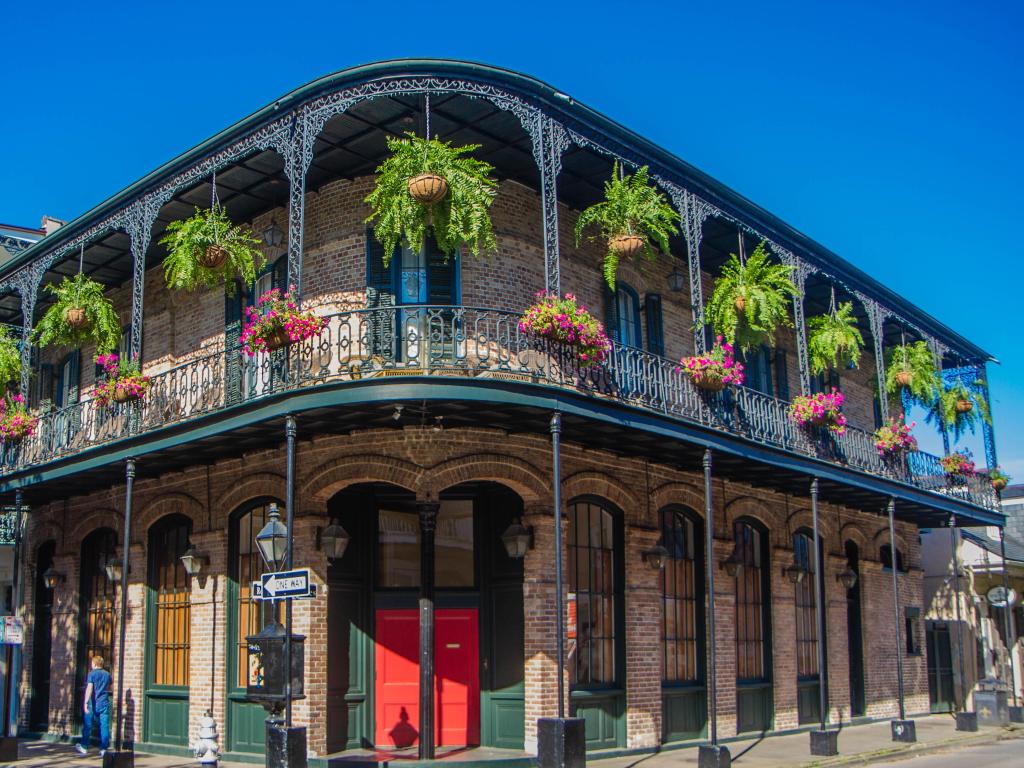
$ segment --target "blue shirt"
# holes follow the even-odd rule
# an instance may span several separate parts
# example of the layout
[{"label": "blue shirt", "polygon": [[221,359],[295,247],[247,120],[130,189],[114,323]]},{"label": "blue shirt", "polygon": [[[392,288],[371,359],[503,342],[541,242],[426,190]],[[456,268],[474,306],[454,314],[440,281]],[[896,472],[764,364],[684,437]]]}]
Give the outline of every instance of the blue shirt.
[{"label": "blue shirt", "polygon": [[108,710],[110,706],[110,692],[111,676],[109,672],[104,669],[92,669],[87,678],[87,684],[92,684],[93,688],[92,709],[96,712],[103,712]]}]

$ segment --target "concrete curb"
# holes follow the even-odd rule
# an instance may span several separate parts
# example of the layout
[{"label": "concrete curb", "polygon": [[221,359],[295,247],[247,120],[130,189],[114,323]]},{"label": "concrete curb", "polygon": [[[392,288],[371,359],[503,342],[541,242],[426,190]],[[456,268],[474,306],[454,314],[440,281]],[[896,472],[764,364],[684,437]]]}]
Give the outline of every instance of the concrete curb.
[{"label": "concrete curb", "polygon": [[857,754],[801,763],[794,768],[834,768],[838,766],[851,766],[868,765],[885,761],[909,759],[919,756],[955,750],[964,747],[1024,738],[1024,730],[1010,726],[997,731],[961,736],[925,744],[914,744],[895,746]]}]

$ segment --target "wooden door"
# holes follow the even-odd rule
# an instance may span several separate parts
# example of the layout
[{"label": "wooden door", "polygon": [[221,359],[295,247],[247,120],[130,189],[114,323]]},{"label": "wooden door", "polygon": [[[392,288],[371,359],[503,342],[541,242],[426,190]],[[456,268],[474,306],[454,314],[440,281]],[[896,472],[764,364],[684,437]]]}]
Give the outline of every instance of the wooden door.
[{"label": "wooden door", "polygon": [[376,615],[375,652],[376,681],[375,688],[375,744],[379,747],[410,747],[418,742],[419,712],[419,674],[418,651],[419,635],[418,614],[416,610],[378,610]]}]

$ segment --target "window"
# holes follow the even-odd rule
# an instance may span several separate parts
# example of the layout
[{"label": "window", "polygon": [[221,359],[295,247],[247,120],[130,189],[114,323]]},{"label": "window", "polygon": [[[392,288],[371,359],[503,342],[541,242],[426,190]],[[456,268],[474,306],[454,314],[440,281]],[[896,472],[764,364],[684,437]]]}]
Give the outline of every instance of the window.
[{"label": "window", "polygon": [[820,393],[829,392],[833,389],[841,390],[839,373],[831,369],[824,373],[812,375],[810,381],[812,393]]},{"label": "window", "polygon": [[575,646],[570,645],[570,679],[573,684],[583,686],[597,686],[613,684],[617,678],[616,647],[617,632],[615,519],[609,510],[595,502],[576,502],[569,506],[569,537],[568,552],[570,621],[574,624]]},{"label": "window", "polygon": [[254,600],[251,595],[251,582],[259,580],[263,573],[268,570],[254,539],[269,519],[269,501],[251,508],[234,518],[232,524],[233,560],[231,573],[237,588],[237,601],[234,609],[236,658],[235,678],[231,683],[234,687],[243,688],[251,682],[256,666],[250,663],[246,639],[248,635],[257,633],[273,618],[281,621],[282,611],[280,605],[274,606],[271,602]]},{"label": "window", "polygon": [[816,566],[811,537],[804,533],[797,533],[793,538],[794,552],[794,564],[799,566],[806,574],[795,586],[797,672],[798,678],[816,677],[819,673],[817,654],[817,625],[815,599],[815,576]]},{"label": "window", "polygon": [[[420,558],[421,536],[419,519],[416,512],[406,508],[382,506],[378,512],[377,587],[418,589],[420,585]],[[448,499],[441,501],[435,529],[435,586],[439,588],[472,588],[475,584],[473,501],[469,499],[456,500]]]},{"label": "window", "polygon": [[116,554],[116,536],[113,530],[103,528],[92,532],[83,540],[81,553],[80,590],[81,597],[79,653],[81,673],[88,669],[88,660],[95,655],[100,655],[109,662],[112,658],[114,626],[115,584],[106,577],[104,567],[108,560]]},{"label": "window", "polygon": [[[892,571],[892,546],[887,544],[880,547],[880,558],[884,571]],[[896,568],[898,573],[906,573],[907,569],[905,566],[904,556],[901,550],[896,549]]]},{"label": "window", "polygon": [[643,348],[643,343],[641,333],[640,310],[640,304],[638,295],[634,289],[627,284],[620,281],[614,293],[605,289],[606,328],[612,340],[617,343],[637,348]]},{"label": "window", "polygon": [[55,404],[57,408],[64,408],[78,402],[79,394],[80,350],[74,350],[64,357],[57,367],[57,380],[55,390]]},{"label": "window", "polygon": [[770,348],[764,344],[748,352],[745,356],[745,385],[757,391],[770,396],[773,394],[772,371],[772,354]]},{"label": "window", "polygon": [[921,655],[921,649],[919,628],[920,620],[920,608],[909,606],[904,608],[905,614],[905,641],[906,655],[915,656]]},{"label": "window", "polygon": [[664,681],[677,683],[691,683],[699,681],[702,639],[704,634],[703,619],[703,584],[698,559],[698,524],[692,512],[669,508],[661,512],[662,545],[669,552],[662,574],[663,621],[662,630]]},{"label": "window", "polygon": [[149,584],[152,604],[151,643],[153,658],[151,677],[153,685],[185,687],[189,685],[190,619],[190,583],[180,559],[187,548],[191,525],[188,519],[179,515],[171,515],[155,524],[150,533],[149,547],[150,567]]},{"label": "window", "polygon": [[647,340],[647,349],[650,353],[661,356],[665,354],[662,301],[661,295],[656,294],[646,294],[644,305]]},{"label": "window", "polygon": [[768,598],[766,562],[766,538],[764,532],[752,522],[739,519],[734,528],[736,545],[742,566],[736,578],[736,609],[737,681],[759,681],[767,679],[767,604]]}]

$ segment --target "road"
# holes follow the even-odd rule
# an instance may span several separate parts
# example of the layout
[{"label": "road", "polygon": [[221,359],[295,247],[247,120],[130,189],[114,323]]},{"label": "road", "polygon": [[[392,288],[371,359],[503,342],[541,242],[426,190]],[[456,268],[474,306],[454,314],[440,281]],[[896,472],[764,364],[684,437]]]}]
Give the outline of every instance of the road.
[{"label": "road", "polygon": [[926,755],[885,763],[872,763],[873,768],[1024,768],[1024,740],[1014,739],[995,743],[961,748],[949,752]]}]

